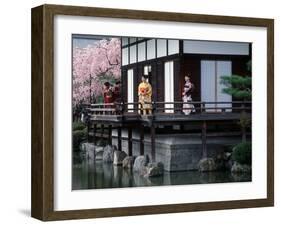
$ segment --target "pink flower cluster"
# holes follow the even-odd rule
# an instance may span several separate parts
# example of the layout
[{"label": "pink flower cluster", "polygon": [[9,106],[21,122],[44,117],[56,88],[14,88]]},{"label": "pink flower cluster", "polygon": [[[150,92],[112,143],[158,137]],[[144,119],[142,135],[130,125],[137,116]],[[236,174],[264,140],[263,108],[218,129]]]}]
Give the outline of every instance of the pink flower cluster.
[{"label": "pink flower cluster", "polygon": [[97,41],[94,45],[90,45],[85,48],[81,48],[75,47],[73,50],[73,103],[76,104],[82,102],[89,102],[90,90],[90,76],[91,78],[91,91],[92,95],[97,96],[102,95],[102,86],[105,78],[120,79],[121,75],[121,44],[120,39],[116,38],[112,38],[110,39],[104,39]]}]

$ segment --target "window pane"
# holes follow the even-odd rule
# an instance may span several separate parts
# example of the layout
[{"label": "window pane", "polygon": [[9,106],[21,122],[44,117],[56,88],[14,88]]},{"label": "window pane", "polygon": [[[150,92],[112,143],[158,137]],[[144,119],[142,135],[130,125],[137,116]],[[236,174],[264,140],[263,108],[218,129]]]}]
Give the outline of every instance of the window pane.
[{"label": "window pane", "polygon": [[135,38],[130,38],[130,44],[131,44],[135,42],[136,42],[137,39]]},{"label": "window pane", "polygon": [[150,39],[152,40],[148,40],[147,43],[147,60],[152,59],[154,59],[156,57],[155,54],[155,39]]},{"label": "window pane", "polygon": [[128,38],[122,38],[122,46],[128,45]]},{"label": "window pane", "polygon": [[157,57],[159,57],[166,56],[167,46],[166,47],[167,41],[166,39],[158,39],[157,42]]},{"label": "window pane", "polygon": [[132,45],[134,46],[130,46],[130,64],[135,63],[136,63],[136,45]]},{"label": "window pane", "polygon": [[179,53],[179,40],[168,40],[168,55],[176,54]]},{"label": "window pane", "polygon": [[146,60],[145,59],[145,42],[141,42],[143,43],[139,43],[138,46],[138,62]]},{"label": "window pane", "polygon": [[128,65],[128,48],[124,48],[123,50],[122,48],[122,65]]}]

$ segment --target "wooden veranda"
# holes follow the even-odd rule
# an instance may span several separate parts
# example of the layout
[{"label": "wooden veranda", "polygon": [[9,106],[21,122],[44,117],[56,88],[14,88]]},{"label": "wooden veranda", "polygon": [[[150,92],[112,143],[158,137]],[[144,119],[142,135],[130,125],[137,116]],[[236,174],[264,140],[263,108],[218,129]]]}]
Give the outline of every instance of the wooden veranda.
[{"label": "wooden veranda", "polygon": [[[122,150],[122,129],[126,128],[128,131],[127,139],[128,143],[128,156],[132,155],[133,140],[132,133],[133,129],[139,129],[139,135],[140,155],[144,155],[144,127],[148,127],[150,131],[152,161],[155,161],[155,150],[156,126],[171,126],[176,125],[183,126],[195,122],[199,123],[201,126],[202,148],[202,157],[207,157],[207,127],[209,124],[213,124],[229,122],[238,122],[243,117],[249,119],[251,118],[251,102],[239,101],[234,101],[232,102],[188,102],[194,106],[193,110],[195,111],[188,115],[183,114],[183,109],[192,109],[190,108],[183,108],[183,102],[151,102],[152,112],[153,113],[144,115],[140,113],[140,103],[123,103],[101,104],[96,104],[86,105],[85,107],[88,117],[88,140],[96,143],[97,127],[99,124],[101,131],[101,136],[107,138],[109,144],[112,144],[112,129],[117,129],[118,150]],[[105,126],[107,130],[107,135],[105,135]],[[247,133],[243,129],[241,133]]]}]

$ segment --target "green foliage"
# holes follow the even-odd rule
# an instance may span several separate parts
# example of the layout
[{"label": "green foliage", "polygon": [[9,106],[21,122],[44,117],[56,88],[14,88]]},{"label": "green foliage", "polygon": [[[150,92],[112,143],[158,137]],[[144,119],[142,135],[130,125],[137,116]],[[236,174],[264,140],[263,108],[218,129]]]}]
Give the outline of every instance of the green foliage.
[{"label": "green foliage", "polygon": [[224,92],[238,99],[249,100],[251,99],[252,92],[251,90],[251,86],[252,80],[250,76],[233,75],[229,76],[221,76],[221,83],[225,85],[227,87],[223,89],[223,93]]},{"label": "green foliage", "polygon": [[242,128],[249,128],[251,125],[251,118],[247,116],[245,112],[242,112],[240,116],[240,119],[238,123]]},{"label": "green foliage", "polygon": [[241,164],[246,164],[251,165],[252,159],[252,146],[251,142],[243,142],[237,145],[233,148],[232,159],[237,162]]},{"label": "green foliage", "polygon": [[86,127],[87,126],[83,123],[79,121],[77,122],[73,122],[72,128],[73,126],[73,131],[82,130],[84,130]]},{"label": "green foliage", "polygon": [[252,70],[252,60],[249,60],[246,65],[247,69],[247,70],[251,72]]},{"label": "green foliage", "polygon": [[82,129],[84,130],[77,130],[73,131],[72,135],[73,151],[77,152],[78,150],[79,152],[79,147],[81,143],[81,142],[85,140],[87,136],[87,128]]}]

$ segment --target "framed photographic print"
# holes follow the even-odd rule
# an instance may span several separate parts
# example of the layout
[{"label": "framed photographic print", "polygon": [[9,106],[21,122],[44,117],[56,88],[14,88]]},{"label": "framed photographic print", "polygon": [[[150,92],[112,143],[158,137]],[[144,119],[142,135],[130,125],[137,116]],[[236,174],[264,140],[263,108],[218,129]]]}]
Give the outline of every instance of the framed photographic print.
[{"label": "framed photographic print", "polygon": [[274,70],[274,19],[248,18],[115,9],[51,5],[43,5],[32,9],[32,216],[45,221],[52,220],[75,219],[210,210],[274,206]]}]

